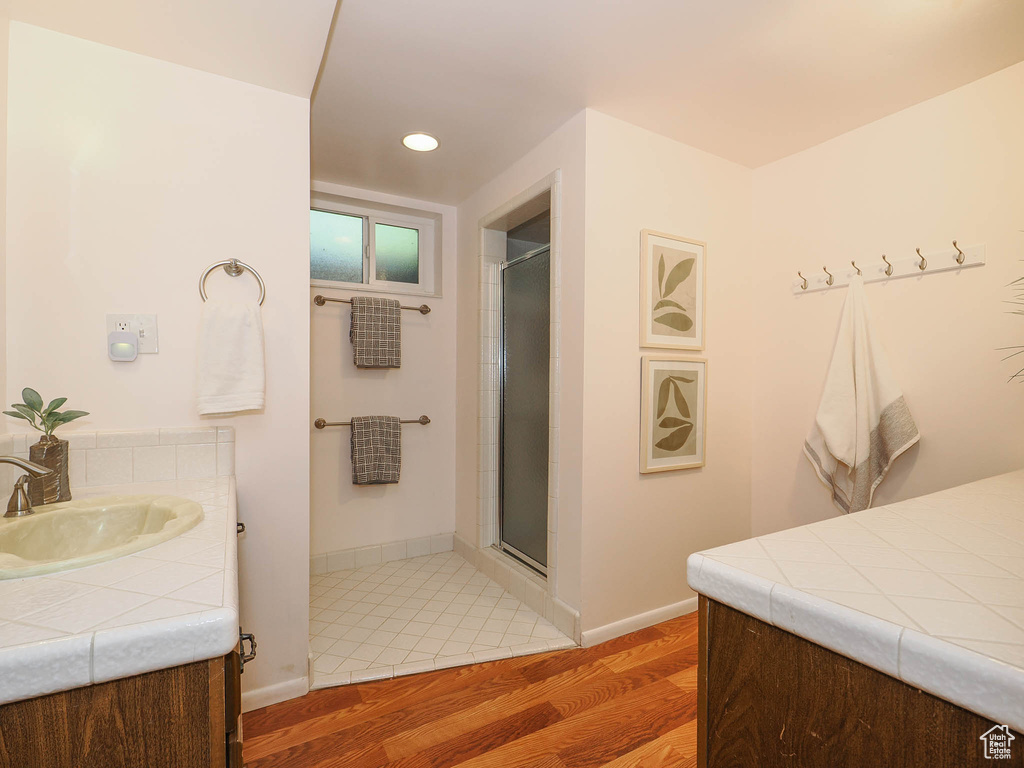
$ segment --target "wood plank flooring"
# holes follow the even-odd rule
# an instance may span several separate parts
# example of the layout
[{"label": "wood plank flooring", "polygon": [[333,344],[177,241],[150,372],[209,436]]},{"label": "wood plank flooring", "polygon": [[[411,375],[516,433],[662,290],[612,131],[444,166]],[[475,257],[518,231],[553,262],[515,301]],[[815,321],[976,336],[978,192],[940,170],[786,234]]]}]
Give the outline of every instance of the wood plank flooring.
[{"label": "wood plank flooring", "polygon": [[693,613],[590,648],[551,652],[416,675],[316,691],[305,696],[243,715],[244,756],[248,768],[662,768],[696,766],[697,613]]}]

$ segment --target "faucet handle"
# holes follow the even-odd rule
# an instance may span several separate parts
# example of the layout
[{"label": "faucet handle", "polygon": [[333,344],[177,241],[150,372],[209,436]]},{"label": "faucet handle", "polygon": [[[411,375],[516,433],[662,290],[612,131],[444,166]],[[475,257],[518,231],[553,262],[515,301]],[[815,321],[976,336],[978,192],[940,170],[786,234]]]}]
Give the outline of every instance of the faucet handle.
[{"label": "faucet handle", "polygon": [[16,482],[10,499],[7,506],[7,510],[4,517],[18,517],[30,515],[34,513],[29,497],[27,488],[29,480],[29,474],[21,476]]}]

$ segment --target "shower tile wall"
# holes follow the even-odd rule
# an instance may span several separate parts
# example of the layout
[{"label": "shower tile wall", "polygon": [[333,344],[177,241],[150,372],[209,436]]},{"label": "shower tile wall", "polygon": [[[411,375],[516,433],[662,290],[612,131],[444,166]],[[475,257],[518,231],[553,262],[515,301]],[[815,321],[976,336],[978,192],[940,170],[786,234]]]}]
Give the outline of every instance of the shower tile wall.
[{"label": "shower tile wall", "polygon": [[415,673],[575,646],[574,642],[455,553],[447,552],[311,577],[310,640],[313,689]]}]

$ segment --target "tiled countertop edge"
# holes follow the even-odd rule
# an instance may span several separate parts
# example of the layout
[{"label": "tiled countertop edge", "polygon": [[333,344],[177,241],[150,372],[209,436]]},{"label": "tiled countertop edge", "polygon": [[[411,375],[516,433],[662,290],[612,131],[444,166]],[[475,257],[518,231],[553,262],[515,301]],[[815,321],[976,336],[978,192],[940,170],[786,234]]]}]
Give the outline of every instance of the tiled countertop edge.
[{"label": "tiled countertop edge", "polygon": [[0,688],[0,704],[4,704],[225,655],[238,645],[239,617],[237,594],[237,549],[235,545],[237,509],[235,481],[231,478],[226,521],[224,607],[121,627],[92,631],[3,650],[0,654],[3,684]]},{"label": "tiled countertop edge", "polygon": [[694,591],[886,674],[952,703],[1020,731],[1024,731],[1024,671],[956,645],[735,568],[696,552],[687,559],[687,582]]}]

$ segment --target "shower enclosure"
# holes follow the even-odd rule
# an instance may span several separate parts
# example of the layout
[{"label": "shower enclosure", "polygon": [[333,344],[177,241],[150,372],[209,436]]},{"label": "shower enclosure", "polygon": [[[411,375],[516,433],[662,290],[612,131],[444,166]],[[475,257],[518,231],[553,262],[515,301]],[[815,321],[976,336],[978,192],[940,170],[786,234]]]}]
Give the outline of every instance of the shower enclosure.
[{"label": "shower enclosure", "polygon": [[501,549],[542,574],[547,574],[549,403],[550,245],[541,245],[523,253],[523,241],[515,241],[509,231],[508,259],[502,264],[500,280],[501,310],[500,364],[499,475],[499,545]]}]

